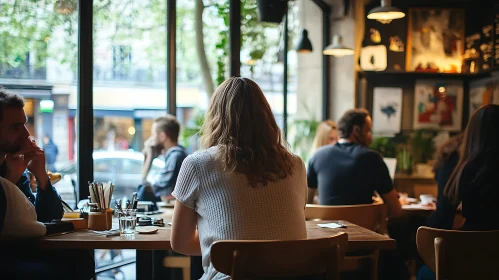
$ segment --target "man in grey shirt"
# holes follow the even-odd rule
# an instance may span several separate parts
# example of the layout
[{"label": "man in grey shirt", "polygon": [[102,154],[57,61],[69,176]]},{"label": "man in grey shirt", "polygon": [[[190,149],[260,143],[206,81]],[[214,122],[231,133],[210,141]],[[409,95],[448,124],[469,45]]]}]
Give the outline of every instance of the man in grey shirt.
[{"label": "man in grey shirt", "polygon": [[[145,159],[142,174],[143,186],[140,191],[139,199],[157,202],[173,199],[170,195],[173,192],[183,160],[187,157],[187,153],[183,146],[178,145],[178,138],[180,130],[180,126],[176,118],[171,115],[155,119],[151,129],[151,137],[146,140],[144,149]],[[153,182],[147,182],[146,178],[152,164],[152,162],[155,158],[159,158],[165,160],[165,166],[155,177]]]}]

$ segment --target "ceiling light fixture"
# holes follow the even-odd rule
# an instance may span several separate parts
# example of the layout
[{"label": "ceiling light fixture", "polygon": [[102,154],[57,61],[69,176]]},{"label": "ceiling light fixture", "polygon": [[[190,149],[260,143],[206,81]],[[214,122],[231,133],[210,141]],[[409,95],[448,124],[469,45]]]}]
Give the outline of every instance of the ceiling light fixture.
[{"label": "ceiling light fixture", "polygon": [[342,37],[339,35],[334,35],[333,38],[332,44],[327,46],[323,51],[324,56],[325,55],[330,55],[338,57],[344,57],[342,56],[352,55],[355,53],[353,49],[347,47],[342,44]]},{"label": "ceiling light fixture", "polygon": [[405,17],[405,13],[404,13],[399,9],[395,7],[391,6],[391,0],[381,0],[381,6],[375,8],[369,11],[367,18],[370,19],[376,20],[384,24],[389,24],[392,20],[397,19],[403,18]]}]

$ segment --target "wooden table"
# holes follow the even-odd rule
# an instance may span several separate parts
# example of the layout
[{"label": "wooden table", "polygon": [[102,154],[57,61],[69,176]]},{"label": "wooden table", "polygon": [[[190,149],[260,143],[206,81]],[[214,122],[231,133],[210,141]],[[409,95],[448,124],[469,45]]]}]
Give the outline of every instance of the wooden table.
[{"label": "wooden table", "polygon": [[[48,249],[125,249],[148,250],[171,250],[170,239],[171,230],[169,225],[164,228],[159,228],[158,233],[154,234],[136,234],[132,236],[121,236],[107,237],[95,234],[90,231],[83,230],[56,236],[45,237],[32,243],[39,248]],[[361,227],[346,221],[342,221],[348,228],[329,229],[317,226],[318,223],[327,223],[335,221],[306,221],[308,238],[320,238],[336,234],[340,232],[345,232],[349,234],[348,251],[363,250],[390,250],[395,249],[395,242],[394,240]]]},{"label": "wooden table", "polygon": [[[171,250],[170,239],[171,230],[169,225],[164,228],[159,228],[158,233],[154,234],[136,234],[132,236],[121,236],[107,237],[95,234],[86,230],[73,232],[56,236],[49,236],[29,242],[23,241],[23,245],[33,246],[37,248],[50,249],[137,249],[137,279],[151,279],[153,268],[153,250]],[[395,240],[389,238],[366,229],[346,221],[340,221],[347,226],[346,228],[330,229],[317,226],[318,223],[328,223],[334,221],[306,221],[308,238],[316,238],[325,237],[342,232],[348,233],[348,244],[347,251],[368,250],[393,250],[396,246]],[[0,241],[0,245],[15,246],[15,242],[10,242]]]},{"label": "wooden table", "polygon": [[413,215],[424,216],[430,216],[435,210],[436,212],[436,205],[426,206],[411,204],[413,205],[402,205],[402,210],[403,216],[409,216]]}]

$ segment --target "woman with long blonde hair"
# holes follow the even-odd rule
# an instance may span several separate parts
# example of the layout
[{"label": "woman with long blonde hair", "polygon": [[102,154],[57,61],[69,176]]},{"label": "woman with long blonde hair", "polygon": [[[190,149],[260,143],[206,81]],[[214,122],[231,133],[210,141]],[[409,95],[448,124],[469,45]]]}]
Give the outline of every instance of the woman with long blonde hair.
[{"label": "woman with long blonde hair", "polygon": [[320,123],[317,128],[316,135],[315,134],[313,145],[312,152],[314,152],[319,148],[323,146],[331,144],[335,144],[338,140],[338,133],[337,126],[335,122],[331,120],[325,120]]},{"label": "woman with long blonde hair", "polygon": [[202,129],[202,145],[204,149],[184,159],[173,195],[177,199],[175,204],[171,237],[171,243],[173,250],[186,255],[201,255],[204,272],[202,279],[228,279],[228,276],[217,272],[211,264],[209,255],[211,244],[218,240],[266,240],[273,239],[282,240],[307,238],[304,211],[307,195],[306,171],[302,160],[288,151],[282,143],[281,134],[269,105],[263,93],[256,83],[246,78],[233,77],[221,84],[214,93]]}]

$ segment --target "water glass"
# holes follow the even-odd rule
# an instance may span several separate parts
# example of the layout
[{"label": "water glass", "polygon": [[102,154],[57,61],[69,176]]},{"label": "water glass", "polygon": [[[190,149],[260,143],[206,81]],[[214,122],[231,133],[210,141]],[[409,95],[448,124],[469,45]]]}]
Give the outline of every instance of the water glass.
[{"label": "water glass", "polygon": [[123,209],[119,214],[119,224],[120,234],[123,235],[132,235],[135,233],[136,221],[136,209]]}]

